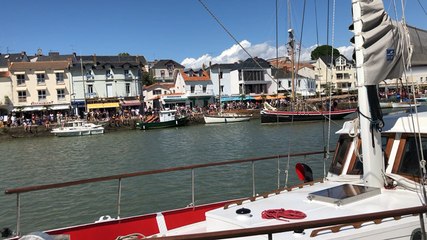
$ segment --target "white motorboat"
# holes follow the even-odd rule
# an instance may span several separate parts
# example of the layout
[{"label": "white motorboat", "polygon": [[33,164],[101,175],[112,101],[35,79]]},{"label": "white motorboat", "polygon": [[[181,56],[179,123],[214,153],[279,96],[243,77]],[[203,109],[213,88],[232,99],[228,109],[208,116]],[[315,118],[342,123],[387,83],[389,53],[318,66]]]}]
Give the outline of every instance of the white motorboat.
[{"label": "white motorboat", "polygon": [[102,125],[98,125],[93,123],[89,123],[85,121],[75,120],[76,121],[71,121],[64,123],[64,125],[60,127],[55,128],[50,132],[52,133],[56,136],[60,137],[69,136],[77,136],[90,135],[103,134],[104,132],[104,128]]}]

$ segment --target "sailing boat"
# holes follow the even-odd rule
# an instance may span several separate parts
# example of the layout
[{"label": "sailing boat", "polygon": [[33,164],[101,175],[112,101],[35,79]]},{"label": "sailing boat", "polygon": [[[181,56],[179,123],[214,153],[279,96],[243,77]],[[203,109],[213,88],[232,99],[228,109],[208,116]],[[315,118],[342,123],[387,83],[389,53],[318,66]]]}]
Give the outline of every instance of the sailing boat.
[{"label": "sailing boat", "polygon": [[342,109],[344,110],[333,109],[332,106],[326,108],[325,110],[321,109],[317,110],[295,109],[295,68],[294,64],[295,60],[294,55],[294,49],[295,43],[293,31],[292,29],[289,29],[289,41],[288,45],[290,49],[291,57],[292,68],[291,73],[292,73],[291,82],[292,89],[291,90],[291,102],[293,110],[289,111],[284,111],[278,110],[270,105],[266,102],[264,102],[264,107],[260,113],[261,123],[279,123],[283,122],[304,121],[311,121],[324,120],[325,118],[329,118],[333,120],[341,119],[350,114],[354,113],[358,109]]},{"label": "sailing boat", "polygon": [[[319,180],[313,180],[311,169],[303,163],[296,164],[297,174],[304,183],[294,187],[281,188],[265,194],[255,194],[251,197],[237,200],[231,200],[196,206],[194,199],[192,204],[185,208],[130,217],[113,219],[108,218],[103,221],[47,231],[42,234],[65,236],[74,239],[137,239],[148,237],[167,239],[223,239],[228,238],[253,239],[425,239],[425,213],[427,213],[425,181],[426,173],[424,157],[427,152],[427,112],[413,113],[402,113],[383,117],[380,111],[377,90],[378,81],[388,78],[400,77],[405,69],[403,62],[415,65],[427,65],[427,55],[422,55],[426,47],[427,32],[392,21],[386,13],[381,0],[352,0],[356,56],[358,71],[360,117],[352,121],[347,121],[337,133],[339,138],[331,165],[326,176]],[[191,170],[194,177],[194,170],[202,165],[170,169],[118,175],[64,183],[11,189],[6,190],[6,194],[17,194],[17,228],[19,229],[20,210],[19,210],[21,193],[109,180],[119,180],[130,177],[181,170]],[[384,152],[382,148],[382,139],[386,140]],[[221,164],[208,165],[213,167]]]},{"label": "sailing boat", "polygon": [[219,110],[218,114],[214,115],[215,114],[205,114],[204,116],[204,120],[206,124],[219,123],[227,123],[242,122],[251,120],[252,114],[248,114],[228,113],[224,113],[221,104],[221,97],[222,93],[221,88],[221,70],[222,69],[218,68],[218,76],[219,96]]}]

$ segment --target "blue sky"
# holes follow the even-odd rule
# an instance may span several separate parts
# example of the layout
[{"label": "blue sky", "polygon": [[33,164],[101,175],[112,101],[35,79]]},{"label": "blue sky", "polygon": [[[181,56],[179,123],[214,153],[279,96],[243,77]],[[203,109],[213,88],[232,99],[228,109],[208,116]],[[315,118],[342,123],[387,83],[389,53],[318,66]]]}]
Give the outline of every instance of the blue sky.
[{"label": "blue sky", "polygon": [[[232,39],[215,21],[197,0],[125,0],[119,1],[107,0],[101,1],[79,0],[68,1],[56,0],[14,0],[2,2],[3,28],[0,40],[0,53],[25,51],[30,55],[35,54],[40,47],[45,54],[51,51],[59,51],[62,55],[76,52],[80,54],[115,55],[121,52],[127,52],[134,55],[144,55],[148,61],[158,59],[172,59],[190,66],[213,61],[233,61],[237,58],[247,58]],[[236,38],[254,55],[267,58],[275,56],[276,35],[275,30],[275,11],[276,0],[202,0]],[[302,49],[309,49],[318,43],[322,45],[327,43],[326,34],[326,7],[328,0],[307,0],[304,30],[302,37]],[[336,0],[334,46],[343,49],[350,46],[351,33],[347,30],[351,20],[351,0]],[[408,23],[427,29],[426,15],[419,3],[427,8],[427,2],[420,0],[407,0],[412,6],[407,8],[406,13]],[[284,44],[286,44],[288,23],[286,0],[279,0],[279,35],[280,55],[285,54]],[[301,38],[301,23],[303,0],[292,0],[292,15],[291,20],[297,40]],[[385,8],[393,11],[392,0],[384,0]],[[317,25],[318,39],[316,32],[315,1],[317,6]],[[330,25],[330,36],[332,32],[332,25]],[[333,43],[329,36],[329,44]],[[330,0],[331,6],[334,0]]]}]

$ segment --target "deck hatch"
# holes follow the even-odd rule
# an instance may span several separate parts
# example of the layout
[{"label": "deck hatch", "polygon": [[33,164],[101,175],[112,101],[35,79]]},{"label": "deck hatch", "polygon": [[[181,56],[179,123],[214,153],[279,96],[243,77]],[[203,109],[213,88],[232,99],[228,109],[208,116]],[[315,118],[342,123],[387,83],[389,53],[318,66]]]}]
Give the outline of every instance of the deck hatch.
[{"label": "deck hatch", "polygon": [[309,193],[308,198],[310,200],[316,200],[334,204],[339,205],[337,206],[355,202],[359,200],[378,195],[382,192],[379,188],[363,186],[350,184],[344,184],[338,186],[318,191],[311,193]]}]

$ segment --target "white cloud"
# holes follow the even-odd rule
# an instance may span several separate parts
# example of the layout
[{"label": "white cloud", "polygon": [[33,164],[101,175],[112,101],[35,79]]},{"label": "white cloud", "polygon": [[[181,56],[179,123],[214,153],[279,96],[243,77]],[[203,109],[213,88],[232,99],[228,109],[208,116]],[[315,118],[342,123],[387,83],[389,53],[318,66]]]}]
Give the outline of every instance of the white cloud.
[{"label": "white cloud", "polygon": [[[236,62],[240,60],[246,60],[249,56],[238,44],[234,44],[229,48],[225,50],[217,56],[212,56],[208,54],[205,54],[197,58],[186,58],[180,63],[187,68],[194,68],[194,69],[202,67],[202,65],[208,66],[211,61],[212,64],[219,63],[231,63]],[[259,44],[253,45],[247,40],[244,40],[239,43],[253,57],[259,57],[265,59],[271,59],[276,57],[276,47],[272,45],[267,42]],[[300,56],[296,55],[295,58],[297,61],[299,57],[301,61],[307,61],[311,59],[311,51],[315,49],[318,45],[316,45],[306,48],[302,48]],[[350,47],[339,47],[338,50],[345,56],[350,59],[353,51],[353,47],[349,46]],[[278,53],[279,57],[287,56],[287,49],[285,45],[283,45],[278,47]]]},{"label": "white cloud", "polygon": [[354,52],[354,47],[352,46],[344,46],[336,48],[339,50],[341,54],[345,56],[348,60],[352,60],[353,50]]}]

